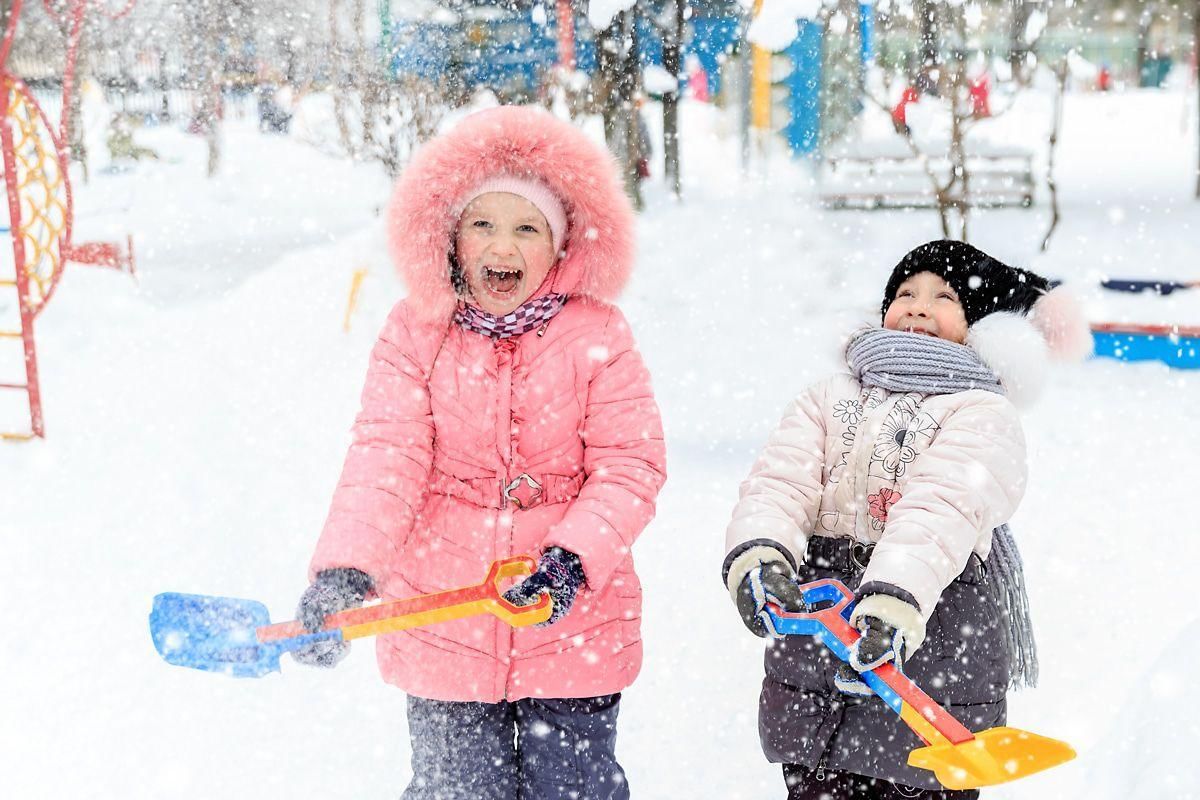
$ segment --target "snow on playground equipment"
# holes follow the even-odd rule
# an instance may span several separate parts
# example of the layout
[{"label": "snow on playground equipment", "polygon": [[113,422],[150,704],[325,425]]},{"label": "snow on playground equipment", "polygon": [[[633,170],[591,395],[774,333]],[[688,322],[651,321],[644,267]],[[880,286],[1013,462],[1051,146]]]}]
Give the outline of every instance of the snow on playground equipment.
[{"label": "snow on playground equipment", "polygon": [[150,618],[151,635],[157,651],[170,664],[242,677],[258,677],[280,670],[280,655],[320,640],[344,641],[488,613],[515,628],[546,621],[552,612],[552,602],[547,594],[531,605],[517,606],[501,596],[500,581],[531,574],[537,565],[530,556],[517,556],[493,562],[485,579],[480,584],[375,605],[328,615],[322,632],[310,633],[297,621],[271,624],[268,609],[258,601],[164,592],[155,597]]},{"label": "snow on playground equipment", "polygon": [[[1130,362],[1156,360],[1173,367],[1187,369],[1200,369],[1200,326],[1172,324],[1136,324],[1103,322],[1091,324],[1095,355]],[[1151,292],[1160,296],[1169,295],[1176,291],[1200,288],[1200,281],[1108,279],[1101,282],[1102,287],[1109,290],[1131,293]]]},{"label": "snow on playground equipment", "polygon": [[1200,326],[1127,324],[1117,323],[1092,323],[1091,328],[1096,356],[1112,358],[1127,362],[1157,360],[1174,367],[1188,369],[1200,369]]},{"label": "snow on playground equipment", "polygon": [[[45,436],[32,323],[51,298],[67,261],[134,271],[131,238],[123,246],[112,243],[76,243],[72,242],[73,208],[68,166],[69,112],[78,45],[88,0],[70,0],[66,17],[59,20],[68,29],[67,58],[63,76],[63,113],[57,133],[24,83],[5,68],[15,35],[23,0],[14,0],[0,52],[0,148],[3,152],[8,216],[13,252],[13,277],[0,277],[0,287],[15,288],[21,330],[0,330],[0,341],[19,340],[23,347],[26,383],[0,383],[0,389],[26,391],[31,424],[28,432],[0,431],[0,439],[23,439]],[[120,11],[109,16],[120,16],[132,9],[132,0]],[[47,12],[55,14],[53,6],[46,0]]]},{"label": "snow on playground equipment", "polygon": [[[932,171],[944,185],[953,167],[948,155],[949,142],[930,147],[930,152],[942,154],[923,159],[916,158],[903,140],[892,137],[884,140],[867,142],[857,141],[841,144],[825,156],[820,171],[820,201],[826,207],[836,209],[930,208],[938,205],[937,196],[930,191],[928,172]],[[1032,151],[1022,148],[967,141],[965,159],[971,175],[969,190],[963,193],[963,202],[971,208],[1030,207],[1034,204],[1035,183]]]},{"label": "snow on playground equipment", "polygon": [[[891,708],[925,745],[911,751],[908,765],[932,771],[945,788],[955,790],[970,789],[1010,782],[1064,763],[1076,757],[1074,750],[1064,742],[1010,727],[997,727],[973,734],[892,664],[886,663],[861,675],[876,695]],[[783,634],[813,636],[843,662],[848,662],[850,648],[861,636],[848,622],[854,606],[853,595],[840,581],[825,579],[802,585],[804,600],[809,607],[826,606],[817,611],[796,613],[783,611],[775,604],[767,604],[777,629]]]}]

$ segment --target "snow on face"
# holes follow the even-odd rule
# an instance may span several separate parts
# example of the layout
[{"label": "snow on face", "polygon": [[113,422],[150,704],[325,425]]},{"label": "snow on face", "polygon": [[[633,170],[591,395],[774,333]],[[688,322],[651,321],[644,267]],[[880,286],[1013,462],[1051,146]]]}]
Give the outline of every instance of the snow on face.
[{"label": "snow on face", "polygon": [[961,344],[967,340],[967,324],[964,310],[954,289],[942,278],[929,272],[920,272],[908,278],[897,289],[896,296],[886,312],[883,325],[886,329],[911,332],[940,338]]},{"label": "snow on face", "polygon": [[550,227],[544,216],[533,203],[518,195],[502,192],[488,192],[474,199],[461,214],[456,231],[455,252],[469,289],[472,302],[484,311],[499,316],[515,310],[537,291],[556,260]]}]

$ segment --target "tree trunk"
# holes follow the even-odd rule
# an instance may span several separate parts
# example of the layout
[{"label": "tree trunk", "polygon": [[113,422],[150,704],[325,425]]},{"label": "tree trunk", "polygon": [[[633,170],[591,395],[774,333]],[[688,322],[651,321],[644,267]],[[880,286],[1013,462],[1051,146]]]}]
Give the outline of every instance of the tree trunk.
[{"label": "tree trunk", "polygon": [[920,19],[920,46],[921,68],[928,68],[936,66],[940,59],[940,55],[938,23],[938,4],[936,0],[918,0],[916,9]]},{"label": "tree trunk", "polygon": [[69,148],[71,160],[77,162],[81,165],[83,181],[85,185],[89,182],[89,156],[82,121],[82,86],[83,78],[87,73],[87,32],[85,26],[80,33],[76,53],[74,89],[67,101],[69,106],[62,113],[69,113],[69,122],[70,140],[67,144]]},{"label": "tree trunk", "polygon": [[1051,220],[1040,247],[1040,252],[1045,252],[1060,221],[1060,210],[1058,201],[1057,184],[1054,174],[1055,162],[1059,134],[1061,129],[1062,113],[1066,83],[1069,75],[1069,69],[1064,58],[1062,65],[1056,69],[1056,90],[1054,101],[1052,125],[1050,131],[1048,145],[1047,183],[1051,209]]},{"label": "tree trunk", "polygon": [[1009,33],[1009,51],[1008,58],[1013,77],[1024,86],[1026,76],[1024,68],[1029,51],[1029,43],[1025,41],[1025,32],[1032,14],[1035,9],[1035,5],[1027,0],[1018,0],[1013,7]]},{"label": "tree trunk", "polygon": [[643,207],[640,186],[641,180],[638,169],[641,153],[638,116],[640,112],[635,102],[640,86],[640,65],[638,57],[638,49],[635,7],[626,13],[623,27],[625,32],[623,43],[624,53],[621,75],[621,108],[625,119],[624,132],[626,138],[624,171],[626,190],[636,209],[640,211]]},{"label": "tree trunk", "polygon": [[208,147],[207,177],[214,177],[219,169],[221,151],[220,146],[219,129],[222,112],[222,84],[223,80],[219,48],[221,23],[226,18],[221,4],[215,0],[207,5],[204,29],[206,37],[204,60],[205,85],[202,90],[204,99],[201,113],[206,125],[206,136]]},{"label": "tree trunk", "polygon": [[171,118],[169,98],[169,92],[170,88],[167,70],[167,59],[165,50],[159,50],[159,87],[161,91],[161,103],[160,122],[165,123],[169,122]]},{"label": "tree trunk", "polygon": [[637,171],[638,147],[638,133],[635,115],[634,97],[638,88],[640,71],[637,56],[633,11],[621,11],[597,39],[597,90],[601,96],[606,143],[617,160],[627,193],[638,210],[642,207]]},{"label": "tree trunk", "polygon": [[220,49],[224,35],[228,32],[228,16],[230,12],[224,0],[200,0],[184,6],[188,22],[190,47],[186,80],[196,102],[190,127],[206,139],[208,154],[206,173],[209,177],[215,176],[220,164],[220,145],[219,134],[223,81]]},{"label": "tree trunk", "polygon": [[1149,42],[1150,28],[1157,11],[1157,5],[1153,3],[1147,3],[1140,11],[1137,21],[1136,68],[1136,85],[1141,87],[1149,52]]},{"label": "tree trunk", "polygon": [[674,28],[664,37],[663,48],[663,63],[666,70],[676,81],[674,89],[663,95],[664,162],[665,176],[676,199],[681,198],[681,177],[678,134],[678,105],[680,96],[681,60],[681,46],[684,29],[684,14],[685,0],[675,0]]},{"label": "tree trunk", "polygon": [[[957,211],[959,224],[958,238],[962,241],[968,241],[968,227],[971,198],[971,176],[969,168],[966,141],[968,122],[973,110],[969,90],[967,74],[968,65],[965,54],[957,51],[945,65],[951,116],[951,127],[948,158],[951,171],[943,200],[948,205],[944,216],[947,220],[952,212]],[[965,32],[960,15],[954,19],[958,24],[959,41],[963,41]]]},{"label": "tree trunk", "polygon": [[620,54],[623,11],[613,19],[609,26],[598,34],[596,38],[597,69],[596,80],[596,90],[602,115],[605,139],[610,150],[617,155],[617,127],[618,123],[620,70],[621,63]]}]

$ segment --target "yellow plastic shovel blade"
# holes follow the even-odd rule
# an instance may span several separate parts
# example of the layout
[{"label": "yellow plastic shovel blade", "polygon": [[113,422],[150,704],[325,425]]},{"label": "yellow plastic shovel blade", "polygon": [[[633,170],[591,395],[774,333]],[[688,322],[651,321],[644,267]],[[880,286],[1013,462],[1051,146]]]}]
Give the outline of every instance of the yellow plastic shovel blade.
[{"label": "yellow plastic shovel blade", "polygon": [[914,749],[907,760],[910,766],[931,770],[945,787],[952,790],[966,790],[1009,782],[1051,768],[1075,758],[1075,751],[1064,742],[1013,728],[997,727],[975,734],[974,739],[957,744],[945,743]]}]

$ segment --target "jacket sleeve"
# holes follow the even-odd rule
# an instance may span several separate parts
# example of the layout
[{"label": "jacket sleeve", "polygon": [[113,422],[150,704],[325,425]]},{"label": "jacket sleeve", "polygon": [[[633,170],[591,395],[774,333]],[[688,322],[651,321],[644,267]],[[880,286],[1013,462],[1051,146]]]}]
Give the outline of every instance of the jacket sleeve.
[{"label": "jacket sleeve", "polygon": [[808,538],[814,527],[823,492],[826,428],[822,412],[828,381],[808,388],[792,402],[740,488],[740,498],[726,532],[726,553],[731,554],[753,542],[768,540],[777,544],[798,564],[803,563]]},{"label": "jacket sleeve", "polygon": [[862,586],[882,584],[897,588],[914,598],[925,621],[929,619],[944,588],[960,574],[981,538],[1012,517],[1024,493],[1027,481],[1026,453],[1023,432],[1015,409],[1007,399],[980,391],[977,398],[948,416],[931,444],[911,462],[901,498],[889,510],[886,525],[863,577]]},{"label": "jacket sleeve", "polygon": [[353,567],[366,572],[379,587],[396,552],[408,537],[431,470],[434,432],[427,378],[405,319],[405,305],[401,304],[392,312],[371,353],[360,409],[352,429],[352,440],[320,539],[309,567],[310,580],[318,571],[336,567]]},{"label": "jacket sleeve", "polygon": [[636,348],[628,324],[619,310],[613,308],[605,328],[604,346],[593,347],[588,356],[602,362],[589,382],[583,429],[585,483],[561,520],[549,530],[542,547],[558,546],[576,553],[581,560],[588,586],[595,590],[605,587],[615,570],[627,557],[634,542],[654,515],[657,496],[666,479],[664,435],[648,372]]}]

